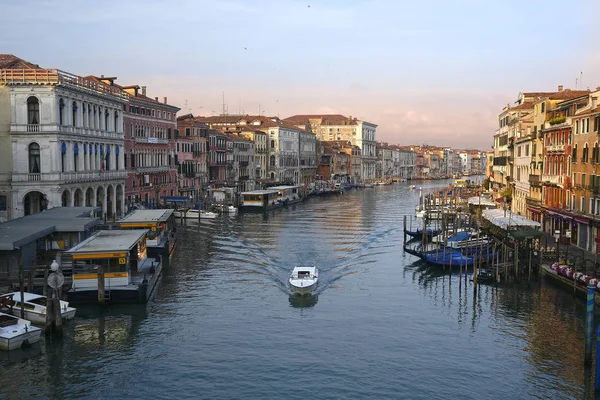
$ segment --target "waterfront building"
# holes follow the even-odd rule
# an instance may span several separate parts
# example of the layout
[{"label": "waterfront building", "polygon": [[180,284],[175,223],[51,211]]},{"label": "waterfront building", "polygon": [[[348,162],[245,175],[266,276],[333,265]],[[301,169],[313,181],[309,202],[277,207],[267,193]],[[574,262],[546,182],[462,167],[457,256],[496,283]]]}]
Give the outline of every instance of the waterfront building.
[{"label": "waterfront building", "polygon": [[377,125],[366,121],[360,120],[351,116],[347,117],[339,114],[325,114],[321,115],[295,115],[284,119],[283,122],[291,124],[295,126],[314,133],[319,141],[348,141],[353,145],[358,146],[361,150],[362,170],[361,175],[365,182],[369,182],[374,180],[376,176],[376,163],[377,159],[376,146],[376,131]]},{"label": "waterfront building", "polygon": [[[530,192],[526,199],[527,207],[527,217],[542,223],[542,214],[544,210],[542,205],[543,199],[542,193],[543,183],[542,176],[544,173],[544,134],[543,130],[546,125],[551,126],[568,122],[565,117],[551,118],[555,113],[560,114],[555,111],[558,108],[569,108],[568,101],[583,96],[587,95],[589,91],[581,91],[566,89],[563,90],[563,86],[559,84],[557,92],[549,93],[542,93],[534,99],[533,122],[531,129],[531,151],[530,176],[529,180],[530,184]],[[572,146],[572,139],[567,145]],[[564,188],[563,184],[559,184],[561,188]],[[568,161],[567,168],[571,165]],[[570,126],[570,119],[567,124]]]},{"label": "waterfront building", "polygon": [[403,147],[397,146],[398,152],[398,176],[402,179],[411,179],[415,178],[416,174],[416,152],[412,150],[408,147]]},{"label": "waterfront building", "polygon": [[254,163],[252,166],[254,169],[254,178],[257,185],[263,182],[267,179],[267,169],[268,147],[267,135],[264,131],[253,129],[250,127],[238,127],[237,134],[253,142],[254,146]]},{"label": "waterfront building", "polygon": [[177,171],[178,195],[192,197],[196,202],[205,197],[208,184],[209,184],[208,163],[208,126],[196,120],[193,114],[187,114],[177,118],[177,130],[175,163],[177,166]]},{"label": "waterfront building", "polygon": [[219,131],[212,129],[210,129],[207,134],[208,138],[208,163],[209,183],[213,188],[226,185],[227,183],[227,135]]},{"label": "waterfront building", "polygon": [[362,171],[362,166],[360,160],[360,148],[346,141],[341,140],[339,141],[318,141],[319,167],[318,175],[324,180],[329,180],[334,179],[346,183],[357,184],[361,182],[360,174]]},{"label": "waterfront building", "polygon": [[[569,181],[565,177],[564,188],[566,198],[564,203],[571,212],[567,215],[549,209],[548,214],[555,212],[560,218],[556,222],[561,222],[560,228],[547,226],[546,229],[561,229],[561,236],[570,236],[570,243],[589,251],[597,253],[597,244],[600,239],[600,171],[598,167],[600,163],[600,153],[598,139],[600,132],[600,109],[598,101],[600,89],[592,93],[563,102],[551,112],[551,118],[547,124],[553,123],[555,125],[547,127],[548,135],[552,134],[553,145],[558,146],[562,143],[558,137],[561,132],[565,137],[568,131],[572,140],[572,149],[570,153],[565,149],[564,157],[569,163],[570,170],[567,170]],[[550,197],[553,193],[546,193],[546,197]],[[547,163],[553,162],[549,158]]]},{"label": "waterfront building", "polygon": [[254,143],[249,139],[240,135],[229,133],[227,135],[228,157],[227,163],[228,173],[228,186],[235,186],[237,192],[250,191],[255,189],[255,170],[254,166],[255,160],[255,150]]},{"label": "waterfront building", "polygon": [[377,160],[376,163],[376,173],[375,178],[380,181],[388,181],[395,177],[394,165],[394,161],[392,155],[392,149],[387,143],[383,142],[377,142],[376,145]]},{"label": "waterfront building", "polygon": [[128,95],[129,101],[124,114],[124,136],[126,157],[127,179],[125,193],[128,204],[142,203],[147,207],[156,208],[161,202],[160,197],[172,196],[176,194],[177,188],[177,177],[175,159],[176,114],[180,109],[167,103],[167,96],[160,102],[157,97],[151,98],[146,95],[146,86],[131,85],[127,86],[121,86],[115,83],[117,77],[107,77],[103,76],[93,78],[114,88],[120,89]]},{"label": "waterfront building", "polygon": [[513,142],[516,149],[514,152],[515,156],[514,163],[514,174],[510,183],[512,184],[512,202],[511,207],[512,211],[521,215],[527,215],[527,198],[530,192],[530,172],[532,144],[531,135],[531,125],[533,121],[533,117],[529,116],[518,123],[520,124]]},{"label": "waterfront building", "polygon": [[128,102],[128,95],[119,89],[97,81],[90,77],[81,77],[56,69],[45,69],[14,56],[3,54],[0,58],[0,206],[5,209],[0,211],[0,220],[7,220],[36,213],[53,207],[86,206],[100,206],[105,217],[123,216],[125,206],[125,181],[126,175],[124,155],[123,112]]}]

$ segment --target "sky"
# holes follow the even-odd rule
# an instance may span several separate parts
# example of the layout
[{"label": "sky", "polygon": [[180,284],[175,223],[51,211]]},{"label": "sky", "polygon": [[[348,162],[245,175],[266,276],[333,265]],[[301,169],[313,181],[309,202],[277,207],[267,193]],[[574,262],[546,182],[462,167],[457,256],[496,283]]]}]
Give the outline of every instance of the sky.
[{"label": "sky", "polygon": [[600,48],[592,39],[598,37],[600,4],[597,0],[574,0],[570,2],[554,0],[300,0],[134,0],[120,1],[0,0],[0,53],[9,53],[47,68],[57,68],[78,75],[117,76],[117,84],[147,86],[148,97],[168,97],[168,102],[181,108],[180,113],[209,116],[223,113],[223,97],[228,114],[261,114],[283,118],[296,114],[340,113],[377,124],[377,140],[400,145],[421,144],[490,150],[498,116],[504,106],[515,101],[520,91],[554,91],[558,85],[573,89],[600,87]]}]

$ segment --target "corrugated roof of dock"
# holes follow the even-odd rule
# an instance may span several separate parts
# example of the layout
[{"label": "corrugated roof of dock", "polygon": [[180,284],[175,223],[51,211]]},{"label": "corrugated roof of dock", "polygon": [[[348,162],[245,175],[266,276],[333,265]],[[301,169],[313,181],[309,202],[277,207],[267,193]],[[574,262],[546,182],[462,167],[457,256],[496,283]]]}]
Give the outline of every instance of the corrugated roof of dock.
[{"label": "corrugated roof of dock", "polygon": [[151,210],[136,210],[128,215],[119,222],[124,223],[134,223],[151,222],[155,221],[158,222],[166,222],[171,215],[173,214],[174,210],[172,209],[155,209]]},{"label": "corrugated roof of dock", "polygon": [[48,235],[54,232],[82,232],[90,229],[100,222],[99,218],[91,216],[99,208],[95,207],[58,207],[38,213],[11,220],[4,223],[0,224],[0,250],[12,250]]},{"label": "corrugated roof of dock", "polygon": [[130,230],[102,230],[78,244],[66,252],[72,254],[102,253],[123,252],[128,251],[135,246],[148,231],[147,229],[132,229]]}]

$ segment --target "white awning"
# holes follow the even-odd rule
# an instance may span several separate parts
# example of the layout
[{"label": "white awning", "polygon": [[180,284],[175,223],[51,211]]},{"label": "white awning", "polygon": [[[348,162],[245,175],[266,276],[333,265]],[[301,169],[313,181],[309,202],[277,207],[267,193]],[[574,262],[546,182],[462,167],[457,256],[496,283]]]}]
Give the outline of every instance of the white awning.
[{"label": "white awning", "polygon": [[493,224],[507,230],[510,228],[525,227],[537,229],[541,228],[541,223],[531,220],[520,215],[514,213],[509,210],[505,211],[501,209],[488,209],[483,211],[483,217],[489,221]]}]

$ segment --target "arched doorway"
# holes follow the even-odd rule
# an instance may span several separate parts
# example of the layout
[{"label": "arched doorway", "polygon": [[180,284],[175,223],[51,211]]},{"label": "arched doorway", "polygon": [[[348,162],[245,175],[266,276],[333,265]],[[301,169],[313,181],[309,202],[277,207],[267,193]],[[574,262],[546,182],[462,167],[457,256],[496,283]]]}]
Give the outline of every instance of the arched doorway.
[{"label": "arched doorway", "polygon": [[91,187],[86,190],[86,198],[85,205],[89,207],[90,207],[93,205],[93,201],[94,193],[93,195],[93,190]]},{"label": "arched doorway", "polygon": [[116,215],[119,216],[123,216],[122,204],[123,202],[123,186],[121,185],[117,185],[116,188]]},{"label": "arched doorway", "polygon": [[76,191],[74,193],[74,205],[75,207],[79,207],[83,206],[83,193],[81,189],[76,189]]},{"label": "arched doorway", "polygon": [[69,207],[71,204],[71,195],[69,190],[65,190],[62,192],[61,201],[61,206],[64,207]]},{"label": "arched doorway", "polygon": [[102,207],[104,203],[104,188],[101,186],[97,188],[96,195],[96,204],[98,207]]},{"label": "arched doorway", "polygon": [[33,191],[26,194],[23,201],[24,207],[24,215],[29,215],[37,213],[42,211],[47,208],[47,200],[46,196],[42,193],[38,191]]},{"label": "arched doorway", "polygon": [[106,209],[107,217],[112,218],[113,216],[113,206],[114,190],[112,185],[107,186],[107,196]]}]

